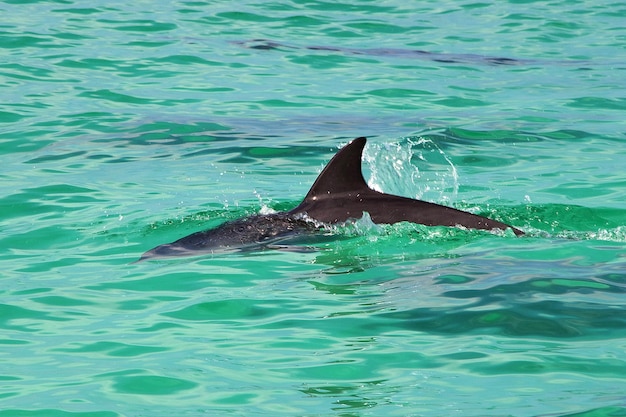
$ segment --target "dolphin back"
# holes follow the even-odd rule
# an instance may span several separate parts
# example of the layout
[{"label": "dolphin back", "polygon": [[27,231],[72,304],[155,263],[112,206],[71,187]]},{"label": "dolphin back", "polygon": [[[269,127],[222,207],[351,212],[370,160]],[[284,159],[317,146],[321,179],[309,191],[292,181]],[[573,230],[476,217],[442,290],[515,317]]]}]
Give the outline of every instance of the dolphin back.
[{"label": "dolphin back", "polygon": [[504,223],[449,207],[420,200],[378,192],[370,188],[363,177],[361,165],[362,153],[367,139],[362,136],[349,143],[336,154],[322,171],[299,206],[289,212],[293,215],[304,213],[314,219],[324,223],[336,223],[361,218],[366,211],[375,224],[392,224],[405,221],[431,226],[461,226],[467,228],[489,230],[511,228],[516,235],[523,235],[522,231]]}]

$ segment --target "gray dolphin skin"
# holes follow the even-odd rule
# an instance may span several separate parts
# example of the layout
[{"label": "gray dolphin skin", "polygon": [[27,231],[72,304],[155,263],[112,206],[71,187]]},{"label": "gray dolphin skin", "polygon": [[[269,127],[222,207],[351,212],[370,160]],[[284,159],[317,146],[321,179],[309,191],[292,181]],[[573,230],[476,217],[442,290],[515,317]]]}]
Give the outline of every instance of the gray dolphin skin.
[{"label": "gray dolphin skin", "polygon": [[430,226],[459,226],[471,229],[493,230],[510,228],[517,235],[524,235],[522,231],[504,223],[438,204],[378,192],[370,188],[363,177],[361,166],[362,153],[366,142],[366,137],[359,137],[350,142],[337,153],[321,172],[302,202],[293,210],[265,215],[254,215],[227,222],[213,229],[194,233],[171,243],[158,246],[144,253],[138,261],[154,258],[199,255],[224,250],[267,247],[286,239],[323,230],[325,226],[362,218],[366,212],[375,224],[392,224],[405,221]]}]

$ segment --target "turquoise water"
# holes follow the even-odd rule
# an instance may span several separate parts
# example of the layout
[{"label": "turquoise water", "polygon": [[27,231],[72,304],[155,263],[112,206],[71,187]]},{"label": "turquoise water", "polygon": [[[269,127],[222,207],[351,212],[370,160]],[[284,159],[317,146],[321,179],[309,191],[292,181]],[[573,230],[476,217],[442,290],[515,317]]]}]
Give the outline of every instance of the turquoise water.
[{"label": "turquoise water", "polygon": [[[626,416],[626,183],[624,174],[626,119],[626,5],[614,2],[511,1],[494,3],[425,1],[179,2],[30,1],[0,1],[0,153],[0,257],[2,264],[0,315],[0,416],[454,416]],[[357,136],[370,137],[363,163],[372,187],[445,204],[502,220],[528,232],[525,237],[404,224],[378,227],[363,221],[336,230],[336,239],[321,240],[315,252],[267,251],[130,264],[146,250],[224,221],[264,210],[285,210],[296,205],[338,147]]]}]

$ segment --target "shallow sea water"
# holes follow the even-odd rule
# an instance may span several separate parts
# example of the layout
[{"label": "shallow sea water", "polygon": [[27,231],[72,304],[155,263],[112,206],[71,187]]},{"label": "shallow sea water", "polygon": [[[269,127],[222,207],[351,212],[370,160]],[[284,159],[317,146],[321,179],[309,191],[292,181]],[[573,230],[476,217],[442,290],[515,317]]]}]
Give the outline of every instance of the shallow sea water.
[{"label": "shallow sea water", "polygon": [[[495,3],[420,1],[141,2],[12,1],[1,1],[0,200],[0,294],[0,416],[388,416],[626,416],[626,212],[625,147],[626,6],[621,2],[509,1]],[[363,220],[336,230],[336,238],[322,240],[312,252],[262,251],[133,263],[145,250],[231,219],[269,209],[285,210],[297,205],[324,165],[341,146],[356,136],[369,136],[363,164],[371,185],[384,191],[442,203],[505,221],[528,232],[526,236],[414,225],[374,226]]]}]

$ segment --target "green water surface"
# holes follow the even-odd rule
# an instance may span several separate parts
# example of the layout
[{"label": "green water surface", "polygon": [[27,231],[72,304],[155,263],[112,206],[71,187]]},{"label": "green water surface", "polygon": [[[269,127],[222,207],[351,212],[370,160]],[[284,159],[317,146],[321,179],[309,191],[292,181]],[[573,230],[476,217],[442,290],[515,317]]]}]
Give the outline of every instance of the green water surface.
[{"label": "green water surface", "polygon": [[[0,417],[243,416],[626,416],[626,183],[624,170],[626,119],[626,6],[618,2],[324,1],[230,2],[6,1],[0,1],[0,260]],[[527,236],[405,224],[375,226],[365,221],[333,230],[334,237],[318,241],[314,251],[262,251],[133,263],[147,249],[240,216],[295,207],[336,150],[355,136],[369,136],[363,164],[371,185],[384,191],[445,204],[503,221],[526,231]]]}]

